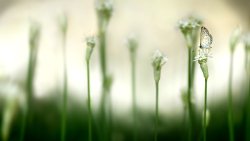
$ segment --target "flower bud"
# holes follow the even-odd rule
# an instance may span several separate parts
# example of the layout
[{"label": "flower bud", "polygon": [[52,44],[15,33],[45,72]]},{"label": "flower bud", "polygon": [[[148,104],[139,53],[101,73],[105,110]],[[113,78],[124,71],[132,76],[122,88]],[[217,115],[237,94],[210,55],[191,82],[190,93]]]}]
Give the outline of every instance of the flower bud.
[{"label": "flower bud", "polygon": [[87,37],[86,40],[87,47],[86,50],[86,61],[89,61],[92,53],[93,51],[94,46],[95,48],[96,43],[95,38],[91,36],[92,37]]},{"label": "flower bud", "polygon": [[154,71],[154,78],[156,82],[159,82],[161,73],[161,67],[167,62],[167,58],[163,53],[158,50],[156,50],[153,56],[152,63],[152,64]]}]

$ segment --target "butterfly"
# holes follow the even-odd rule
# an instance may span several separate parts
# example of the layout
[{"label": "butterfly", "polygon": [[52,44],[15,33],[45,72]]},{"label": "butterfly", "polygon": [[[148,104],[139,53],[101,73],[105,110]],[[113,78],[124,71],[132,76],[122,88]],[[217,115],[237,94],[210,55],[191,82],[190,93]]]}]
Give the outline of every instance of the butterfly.
[{"label": "butterfly", "polygon": [[208,29],[203,26],[201,27],[200,40],[200,48],[204,48],[207,49],[211,48],[211,46],[213,39],[212,35],[209,33]]}]

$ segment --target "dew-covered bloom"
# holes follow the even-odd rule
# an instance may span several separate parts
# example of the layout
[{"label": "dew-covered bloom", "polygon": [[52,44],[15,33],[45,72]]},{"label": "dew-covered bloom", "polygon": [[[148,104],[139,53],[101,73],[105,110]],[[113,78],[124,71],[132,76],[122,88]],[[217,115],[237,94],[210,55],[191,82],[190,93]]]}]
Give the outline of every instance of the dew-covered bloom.
[{"label": "dew-covered bloom", "polygon": [[237,27],[236,30],[235,28],[230,38],[230,47],[231,51],[234,51],[237,44],[239,43],[242,36],[242,31],[241,27]]},{"label": "dew-covered bloom", "polygon": [[202,21],[198,18],[193,16],[191,16],[185,19],[180,20],[178,26],[181,31],[183,34],[186,40],[188,47],[191,47],[196,43],[198,32],[199,27],[202,25]]},{"label": "dew-covered bloom", "polygon": [[87,47],[86,52],[86,59],[88,62],[90,58],[93,51],[93,47],[94,48],[96,44],[96,40],[95,37],[91,36],[89,37],[87,37],[86,40]]},{"label": "dew-covered bloom", "polygon": [[153,55],[152,61],[152,65],[154,70],[154,76],[156,82],[157,80],[157,83],[160,79],[160,75],[162,66],[166,63],[168,59],[167,58],[161,51],[157,50],[156,50]]}]

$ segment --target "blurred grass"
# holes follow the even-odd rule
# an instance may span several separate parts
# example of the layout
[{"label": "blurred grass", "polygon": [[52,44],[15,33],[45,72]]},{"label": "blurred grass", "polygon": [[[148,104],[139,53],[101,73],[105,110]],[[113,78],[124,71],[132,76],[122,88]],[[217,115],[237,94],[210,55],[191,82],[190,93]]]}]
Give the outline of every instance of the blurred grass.
[{"label": "blurred grass", "polygon": [[[56,97],[52,95],[59,92],[55,90],[48,93],[51,96],[41,99],[36,99],[34,102],[34,115],[32,125],[28,122],[25,139],[25,141],[55,141],[60,140],[60,124],[61,118],[60,111],[62,110],[60,106],[61,100]],[[88,139],[88,124],[87,107],[77,102],[73,99],[69,97],[68,119],[67,126],[66,136],[66,140],[71,140],[75,141],[86,140]],[[219,141],[224,140],[228,140],[227,120],[227,110],[226,101],[223,101],[218,104],[209,105],[211,116],[210,123],[207,129],[207,140]],[[185,140],[186,135],[183,131],[184,127],[181,118],[174,118],[166,119],[159,115],[159,137],[158,139],[163,141],[167,140],[172,141],[181,140]],[[149,113],[138,110],[138,140],[149,141],[153,140],[154,122],[154,112]],[[114,117],[113,124],[113,128],[112,139],[115,141],[129,141],[133,139],[133,128],[132,124],[126,125],[127,121],[122,121]],[[244,109],[245,103],[235,104],[234,112],[235,118],[235,134],[237,140],[244,140],[244,136],[245,116]],[[20,110],[19,110],[14,119],[13,125],[11,129],[9,141],[13,141],[18,140],[20,132],[21,120],[22,114]],[[93,140],[102,140],[97,136],[97,132],[96,128],[100,122],[96,120],[102,119],[96,117],[97,113],[94,113],[93,132]],[[197,117],[197,122],[200,128],[196,128],[195,135],[200,139],[202,130],[201,125],[202,120],[200,115],[196,115]],[[2,122],[2,113],[4,105],[1,98],[0,109],[0,119]],[[240,92],[246,94],[247,90],[243,87],[244,91]],[[2,124],[0,121],[0,126]]]}]

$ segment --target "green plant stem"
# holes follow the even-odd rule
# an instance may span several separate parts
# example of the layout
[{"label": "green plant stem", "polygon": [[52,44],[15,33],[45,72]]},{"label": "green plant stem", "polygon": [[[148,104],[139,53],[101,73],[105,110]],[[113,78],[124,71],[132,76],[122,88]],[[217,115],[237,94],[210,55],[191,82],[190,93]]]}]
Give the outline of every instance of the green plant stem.
[{"label": "green plant stem", "polygon": [[188,47],[188,92],[187,90],[188,98],[188,104],[189,120],[188,140],[191,141],[193,140],[193,117],[192,104],[191,100],[192,96],[192,87],[191,89],[192,83],[192,62],[193,64],[192,55],[192,48],[190,47]]},{"label": "green plant stem", "polygon": [[86,61],[87,69],[87,83],[88,87],[87,85],[88,93],[88,137],[89,135],[88,140],[91,141],[92,141],[92,113],[91,102],[90,87],[90,75],[89,64],[89,60]]},{"label": "green plant stem", "polygon": [[248,96],[247,101],[247,112],[246,110],[247,114],[246,121],[247,119],[246,124],[246,130],[245,134],[246,138],[246,141],[249,141],[250,139],[250,134],[249,136],[250,128],[250,75],[249,73],[247,77],[248,79],[248,94],[247,98]]},{"label": "green plant stem", "polygon": [[205,90],[204,103],[204,107],[203,122],[203,141],[206,141],[206,118],[207,104],[207,80],[209,80],[205,78]]},{"label": "green plant stem", "polygon": [[[191,82],[190,87],[192,92],[194,85],[194,80],[195,74],[196,62],[194,61],[192,61],[191,68],[192,66],[191,75]],[[192,51],[191,55],[191,59],[195,57],[196,55],[196,48],[193,48]]]},{"label": "green plant stem", "polygon": [[63,67],[64,73],[63,78],[64,76],[63,91],[63,105],[62,116],[61,131],[61,141],[65,141],[66,135],[66,131],[67,115],[67,101],[68,93],[68,89],[67,82],[68,84],[67,71],[67,65],[66,61],[67,59],[66,54],[65,41],[65,37],[63,40]]},{"label": "green plant stem", "polygon": [[249,68],[250,62],[249,63],[250,59],[249,52],[247,48],[248,48],[248,45],[245,45],[245,67],[247,78],[247,84],[248,86],[247,93],[248,94],[247,97],[246,105],[247,103],[246,112],[246,122],[245,137],[246,141],[250,141],[250,133],[249,135],[250,131],[250,72]]},{"label": "green plant stem", "polygon": [[132,80],[132,93],[133,109],[133,115],[134,125],[134,129],[133,133],[134,141],[138,140],[137,139],[137,109],[136,105],[137,107],[136,100],[136,66],[135,57],[135,53],[131,52],[131,64]]},{"label": "green plant stem", "polygon": [[101,67],[102,79],[102,92],[100,106],[100,117],[102,118],[101,122],[101,126],[102,130],[101,133],[103,137],[102,136],[102,140],[107,140],[107,136],[108,130],[107,132],[107,127],[106,110],[106,101],[108,93],[107,82],[107,78],[106,63],[106,33],[105,29],[103,32],[102,28],[102,24],[103,24],[100,19],[99,24],[99,38],[100,46],[99,51]]},{"label": "green plant stem", "polygon": [[230,141],[234,141],[234,132],[233,117],[233,105],[232,90],[232,86],[233,70],[233,64],[234,56],[233,51],[231,51],[230,58],[230,62],[229,77],[228,95],[228,121],[229,131],[229,135]]},{"label": "green plant stem", "polygon": [[38,48],[35,46],[30,45],[29,49],[30,49],[28,64],[28,68],[26,82],[27,100],[27,113],[24,112],[24,116],[23,117],[21,126],[20,141],[23,141],[24,139],[27,124],[27,120],[29,119],[31,120],[33,104],[33,80],[34,78],[36,65],[37,55]]},{"label": "green plant stem", "polygon": [[21,128],[20,141],[23,141],[24,139],[25,130],[26,126],[27,116],[26,118],[26,114],[24,111],[22,118]]},{"label": "green plant stem", "polygon": [[156,81],[155,84],[156,92],[156,96],[155,111],[155,117],[156,115],[155,120],[155,128],[154,141],[157,141],[158,137],[158,102],[159,88],[159,81]]}]

